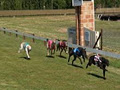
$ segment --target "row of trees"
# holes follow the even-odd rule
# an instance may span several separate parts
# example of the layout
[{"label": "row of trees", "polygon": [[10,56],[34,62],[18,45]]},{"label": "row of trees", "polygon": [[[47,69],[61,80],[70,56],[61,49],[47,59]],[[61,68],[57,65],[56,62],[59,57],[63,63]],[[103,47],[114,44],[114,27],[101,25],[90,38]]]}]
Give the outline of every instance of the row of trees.
[{"label": "row of trees", "polygon": [[65,9],[72,8],[71,1],[73,0],[0,0],[0,10],[27,10],[42,9]]},{"label": "row of trees", "polygon": [[95,2],[95,7],[98,8],[107,8],[118,7],[116,8],[120,7],[120,0],[94,0]]},{"label": "row of trees", "polygon": [[[72,5],[72,0],[0,0],[0,10],[28,10],[43,9],[68,9],[73,8]],[[104,7],[120,7],[120,0],[94,0],[95,2],[95,7],[99,8]]]}]

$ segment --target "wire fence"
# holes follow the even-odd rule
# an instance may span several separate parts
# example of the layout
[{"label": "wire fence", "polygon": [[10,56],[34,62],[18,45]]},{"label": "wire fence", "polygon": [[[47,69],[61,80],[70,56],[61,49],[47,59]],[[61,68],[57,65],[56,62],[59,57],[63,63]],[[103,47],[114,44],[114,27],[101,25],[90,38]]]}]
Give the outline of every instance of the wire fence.
[{"label": "wire fence", "polygon": [[112,30],[108,29],[110,30],[104,30],[103,35],[103,45],[105,50],[111,51],[117,53],[119,53],[120,55],[120,30],[119,29],[117,30]]},{"label": "wire fence", "polygon": [[[0,28],[0,31],[3,31],[5,35],[6,31],[7,32],[11,34],[12,33],[13,33],[17,36],[15,37],[18,37],[18,35],[23,36],[23,39],[25,39],[25,37],[32,38],[32,41],[35,42],[35,39],[39,40],[46,41],[47,38],[43,38],[43,37],[36,36],[33,34],[22,33],[17,31],[18,30],[9,30],[5,28]],[[98,50],[86,47],[84,47],[82,48],[86,48],[86,51],[89,52],[101,54],[105,56],[113,57],[114,58],[120,59],[120,54],[116,54],[111,52],[101,51],[103,50]],[[68,47],[74,48],[78,47],[83,47],[81,46],[74,44],[68,43]],[[55,42],[58,43],[58,41]]]}]

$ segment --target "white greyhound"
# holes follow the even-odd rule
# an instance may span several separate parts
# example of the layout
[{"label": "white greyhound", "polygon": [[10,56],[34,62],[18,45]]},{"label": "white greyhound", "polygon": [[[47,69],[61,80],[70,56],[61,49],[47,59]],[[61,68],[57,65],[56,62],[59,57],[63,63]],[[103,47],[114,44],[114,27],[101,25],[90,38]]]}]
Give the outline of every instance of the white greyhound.
[{"label": "white greyhound", "polygon": [[31,45],[30,47],[29,43],[25,42],[22,42],[20,45],[20,47],[18,51],[19,54],[21,50],[24,49],[26,53],[28,59],[30,59],[29,53],[31,50]]}]

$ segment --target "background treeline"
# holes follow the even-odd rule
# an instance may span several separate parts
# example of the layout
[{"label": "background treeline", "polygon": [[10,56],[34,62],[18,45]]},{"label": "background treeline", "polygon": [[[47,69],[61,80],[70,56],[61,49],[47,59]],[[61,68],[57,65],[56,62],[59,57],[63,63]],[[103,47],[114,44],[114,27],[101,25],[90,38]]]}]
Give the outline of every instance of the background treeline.
[{"label": "background treeline", "polygon": [[115,8],[118,7],[116,8],[120,7],[120,0],[94,0],[95,2],[95,7],[98,8]]},{"label": "background treeline", "polygon": [[[72,5],[72,0],[0,0],[0,10],[30,10],[45,9],[69,9],[73,8]],[[103,8],[108,7],[106,8],[116,7],[120,7],[120,0],[94,0],[95,2],[95,7],[98,8]]]}]

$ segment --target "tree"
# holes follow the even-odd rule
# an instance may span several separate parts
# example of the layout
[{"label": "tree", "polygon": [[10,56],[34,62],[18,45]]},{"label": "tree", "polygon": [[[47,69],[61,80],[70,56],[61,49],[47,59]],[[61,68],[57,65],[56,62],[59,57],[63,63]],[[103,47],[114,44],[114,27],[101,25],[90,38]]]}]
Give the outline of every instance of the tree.
[{"label": "tree", "polygon": [[15,0],[15,9],[18,10],[22,10],[22,0]]},{"label": "tree", "polygon": [[64,0],[54,0],[53,4],[53,8],[56,9],[65,9],[66,5],[66,1]]},{"label": "tree", "polygon": [[0,10],[3,10],[4,4],[4,0],[0,0]]},{"label": "tree", "polygon": [[66,2],[66,9],[70,8],[74,8],[72,6],[72,0],[65,0]]},{"label": "tree", "polygon": [[100,8],[101,6],[101,0],[95,0],[94,4],[95,2],[95,8]]},{"label": "tree", "polygon": [[114,7],[120,7],[120,0],[114,0]]},{"label": "tree", "polygon": [[[0,10],[27,10],[42,9],[68,9],[73,8],[72,5],[72,0],[0,0]],[[115,7],[120,7],[120,0],[94,0],[95,5],[95,9],[98,8],[102,8],[107,7],[105,8],[110,7],[108,8]]]},{"label": "tree", "polygon": [[10,4],[9,0],[4,0],[3,6],[3,10],[10,10]]}]

